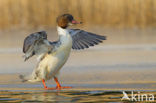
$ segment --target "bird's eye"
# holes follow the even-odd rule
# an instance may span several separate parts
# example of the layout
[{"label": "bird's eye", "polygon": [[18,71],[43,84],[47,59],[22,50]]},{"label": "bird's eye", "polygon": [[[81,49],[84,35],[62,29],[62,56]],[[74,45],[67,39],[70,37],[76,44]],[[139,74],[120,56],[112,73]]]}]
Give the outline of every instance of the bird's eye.
[{"label": "bird's eye", "polygon": [[68,20],[71,21],[73,20],[73,16],[69,15],[71,16],[68,16]]}]

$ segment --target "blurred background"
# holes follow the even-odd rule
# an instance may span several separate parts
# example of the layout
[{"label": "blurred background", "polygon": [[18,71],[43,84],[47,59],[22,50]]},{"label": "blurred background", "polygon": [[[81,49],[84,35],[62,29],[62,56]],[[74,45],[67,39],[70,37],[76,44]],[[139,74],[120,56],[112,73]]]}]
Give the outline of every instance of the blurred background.
[{"label": "blurred background", "polygon": [[1,15],[0,24],[0,28],[1,30],[5,29],[16,28],[29,28],[34,29],[42,27],[47,28],[51,28],[56,26],[55,20],[58,15],[65,13],[69,13],[73,14],[76,18],[77,19],[83,21],[85,26],[96,26],[121,28],[143,28],[156,27],[156,1],[154,0],[74,0],[76,1],[70,0],[45,0],[47,1],[41,0],[1,0],[0,3],[0,17]]},{"label": "blurred background", "polygon": [[[33,32],[43,30],[47,31],[49,40],[57,40],[58,38],[56,30],[56,17],[60,15],[65,13],[69,13],[73,15],[77,21],[82,21],[84,24],[71,27],[74,28],[78,28],[86,30],[98,34],[107,36],[107,40],[100,45],[85,51],[73,51],[69,60],[62,70],[62,80],[70,81],[74,81],[71,77],[80,82],[85,81],[91,82],[95,81],[95,82],[99,81],[99,83],[106,82],[155,82],[156,74],[155,76],[156,70],[156,30],[156,0],[0,0],[0,67],[0,74],[13,73],[20,73],[27,72],[31,73],[32,70],[35,66],[36,60],[33,58],[28,61],[29,62],[24,62],[22,56],[22,51],[23,41],[25,37]],[[84,79],[82,81],[80,77]]]},{"label": "blurred background", "polygon": [[[44,30],[49,31],[52,40],[57,36],[56,31],[56,17],[60,15],[65,13],[69,13],[73,15],[77,21],[83,21],[83,24],[76,27],[98,33],[102,35],[107,35],[109,39],[105,43],[111,44],[138,43],[148,43],[155,43],[155,39],[156,35],[155,36],[156,18],[156,0],[74,0],[76,1],[70,0],[40,0],[0,0],[0,18],[1,16],[0,23],[0,35],[4,38],[0,38],[0,42],[5,42],[5,44],[1,43],[0,46],[5,47],[11,47],[9,46],[17,47],[21,47],[24,37],[29,34],[40,30]],[[17,39],[19,40],[12,42],[12,40],[16,40]],[[55,32],[51,34],[50,32]]]}]

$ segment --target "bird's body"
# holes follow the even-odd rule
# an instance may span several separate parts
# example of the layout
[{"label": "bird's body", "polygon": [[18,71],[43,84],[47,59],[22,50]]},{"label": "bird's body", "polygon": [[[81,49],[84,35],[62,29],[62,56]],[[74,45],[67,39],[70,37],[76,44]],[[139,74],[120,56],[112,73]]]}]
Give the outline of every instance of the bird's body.
[{"label": "bird's body", "polygon": [[32,77],[30,76],[31,77],[28,81],[34,82],[37,81],[42,81],[42,79],[48,80],[55,76],[57,76],[58,73],[62,66],[64,65],[68,58],[71,50],[72,44],[72,40],[71,36],[70,36],[68,31],[58,27],[58,31],[60,39],[59,40],[55,46],[53,51],[51,53],[41,54],[39,56],[39,62],[36,69],[35,69],[33,74]]},{"label": "bird's body", "polygon": [[[77,24],[77,23],[70,14],[65,14],[57,18],[58,25],[57,29],[59,37],[59,40],[55,42],[51,42],[47,40],[47,35],[45,31],[38,32],[31,34],[27,37],[25,38],[24,42],[23,51],[25,54],[25,61],[34,55],[37,55],[39,59],[38,60],[38,64],[31,75],[27,76],[25,76],[21,75],[20,78],[24,81],[28,81],[33,82],[42,81],[45,89],[50,89],[45,86],[45,80],[50,80],[48,79],[54,78],[57,84],[57,88],[61,89],[62,88],[57,79],[57,75],[62,67],[66,62],[70,54],[71,50],[71,48],[76,49],[80,49],[89,48],[89,46],[93,46],[96,45],[104,40],[105,40],[105,36],[95,35],[97,34],[92,33],[77,29],[67,29],[68,26],[72,24]],[[65,88],[67,87],[62,87]]]}]

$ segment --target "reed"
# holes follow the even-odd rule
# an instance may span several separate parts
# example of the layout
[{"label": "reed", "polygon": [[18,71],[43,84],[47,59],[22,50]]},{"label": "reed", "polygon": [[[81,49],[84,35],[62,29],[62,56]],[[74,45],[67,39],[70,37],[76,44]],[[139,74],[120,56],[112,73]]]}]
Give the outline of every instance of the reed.
[{"label": "reed", "polygon": [[64,13],[69,13],[73,14],[76,18],[77,19],[84,22],[84,25],[89,26],[97,25],[107,27],[119,27],[123,28],[128,27],[137,27],[141,28],[148,27],[156,27],[156,0],[0,0],[0,29],[5,29],[14,27],[21,28],[19,27],[29,28],[48,27],[52,27],[56,24],[56,20],[55,22],[57,16]]}]

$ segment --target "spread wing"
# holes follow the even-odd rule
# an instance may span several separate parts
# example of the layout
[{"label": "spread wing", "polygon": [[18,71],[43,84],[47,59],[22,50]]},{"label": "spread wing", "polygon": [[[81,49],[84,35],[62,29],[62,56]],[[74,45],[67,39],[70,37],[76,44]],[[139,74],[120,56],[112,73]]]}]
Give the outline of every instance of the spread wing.
[{"label": "spread wing", "polygon": [[24,41],[23,49],[23,53],[25,53],[24,58],[25,56],[25,61],[34,55],[43,54],[41,53],[46,53],[52,50],[53,46],[47,39],[47,35],[45,31],[41,31],[39,32],[33,33],[26,37]]},{"label": "spread wing", "polygon": [[72,37],[73,43],[72,48],[78,50],[86,48],[89,48],[91,46],[97,45],[103,41],[101,40],[106,40],[106,36],[101,36],[93,33],[87,32],[83,30],[77,29],[70,29],[69,32]]}]

